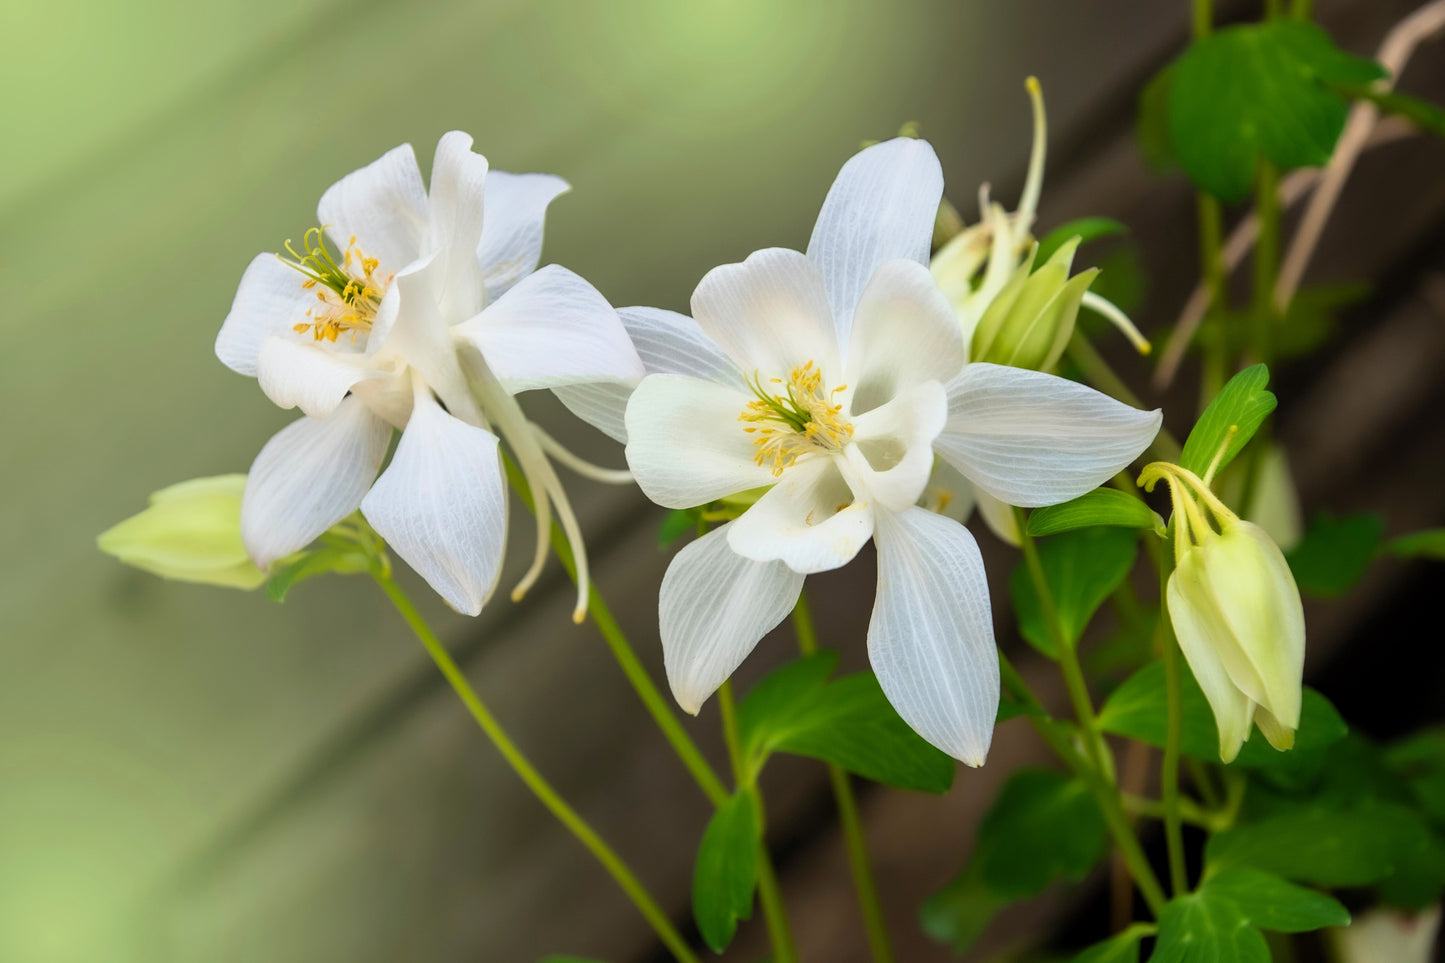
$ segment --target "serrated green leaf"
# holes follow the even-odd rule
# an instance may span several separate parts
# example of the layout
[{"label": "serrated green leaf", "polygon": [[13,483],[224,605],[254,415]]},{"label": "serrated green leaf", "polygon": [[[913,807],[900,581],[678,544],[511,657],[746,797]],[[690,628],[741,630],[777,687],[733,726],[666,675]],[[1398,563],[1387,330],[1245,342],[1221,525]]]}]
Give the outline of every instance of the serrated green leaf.
[{"label": "serrated green leaf", "polygon": [[1301,542],[1287,554],[1287,560],[1299,589],[1306,594],[1324,597],[1334,597],[1346,593],[1361,579],[1380,550],[1385,523],[1380,515],[1366,513],[1350,515],[1338,518],[1327,512],[1319,512],[1313,517]]},{"label": "serrated green leaf", "polygon": [[956,765],[951,758],[922,739],[896,714],[871,671],[827,681],[837,659],[833,653],[820,653],[787,665],[758,683],[739,707],[740,736],[748,762],[757,771],[771,752],[780,751],[831,762],[856,775],[899,788],[940,793],[951,787]]},{"label": "serrated green leaf", "polygon": [[697,524],[697,513],[695,509],[674,509],[668,513],[659,529],[658,538],[658,544],[660,548],[667,548],[688,532],[693,531]]},{"label": "serrated green leaf", "polygon": [[1410,533],[1391,540],[1385,548],[1392,554],[1400,557],[1411,558],[1445,559],[1445,528],[1437,528]]},{"label": "serrated green leaf", "polygon": [[[1220,471],[1236,457],[1277,405],[1277,399],[1265,387],[1270,377],[1266,365],[1256,364],[1236,374],[1205,409],[1185,442],[1180,465],[1203,478],[1215,456],[1228,439],[1229,443],[1215,470]],[[1236,434],[1230,439],[1230,426],[1237,426]]]},{"label": "serrated green leaf", "polygon": [[1167,99],[1167,127],[1170,146],[1188,175],[1200,187],[1227,202],[1242,200],[1250,193],[1261,160],[1285,169],[1324,165],[1329,159],[1345,123],[1349,102],[1333,87],[1365,85],[1385,74],[1378,64],[1341,52],[1320,27],[1293,19],[1229,27],[1193,44],[1174,64]]},{"label": "serrated green leaf", "polygon": [[[1099,725],[1107,732],[1132,738],[1163,748],[1167,739],[1167,691],[1163,662],[1154,661],[1131,676],[1108,697],[1098,716]],[[1310,768],[1319,764],[1322,751],[1345,736],[1348,727],[1328,699],[1307,686],[1303,693],[1301,719],[1293,749],[1283,752],[1276,751],[1260,736],[1252,733],[1232,765],[1248,769],[1285,769]],[[1183,723],[1181,749],[1184,755],[1206,762],[1219,762],[1218,734],[1211,708],[1186,665],[1181,665],[1181,696]]]},{"label": "serrated green leaf", "polygon": [[1150,963],[1267,963],[1271,958],[1261,929],[1291,933],[1349,924],[1349,913],[1333,898],[1295,885],[1275,875],[1249,868],[1236,868],[1208,877],[1196,892],[1172,900],[1160,915],[1158,940]]},{"label": "serrated green leaf", "polygon": [[1162,519],[1140,498],[1112,488],[1099,488],[1062,504],[1035,509],[1029,514],[1027,527],[1029,535],[1036,537],[1052,535],[1087,527],[1153,528],[1156,524],[1162,527]]},{"label": "serrated green leaf", "polygon": [[[1070,645],[1076,645],[1086,626],[1100,605],[1127,577],[1137,555],[1137,535],[1130,529],[1096,527],[1072,531],[1041,541],[1038,546],[1039,558],[1065,635]],[[1027,566],[1021,562],[1011,576],[1010,587],[1021,633],[1037,649],[1052,658],[1058,658],[1058,654]]]},{"label": "serrated green leaf", "polygon": [[1074,958],[1073,963],[1138,963],[1139,955],[1139,944],[1144,938],[1157,932],[1157,927],[1149,924],[1135,923],[1123,931],[1108,939],[1087,948]]},{"label": "serrated green leaf", "polygon": [[310,578],[330,573],[345,574],[354,574],[367,571],[371,563],[370,558],[359,548],[348,543],[326,545],[304,553],[283,566],[268,578],[264,587],[267,597],[276,602],[283,602],[288,593],[297,584]]},{"label": "serrated green leaf", "polygon": [[1065,244],[1077,236],[1080,244],[1107,237],[1128,234],[1128,229],[1124,224],[1111,218],[1096,216],[1087,216],[1067,222],[1050,231],[1039,243],[1035,263],[1040,264],[1046,263]]},{"label": "serrated green leaf", "polygon": [[1018,900],[1038,894],[1057,878],[1082,879],[1104,856],[1108,830],[1094,798],[1082,781],[1051,770],[1022,770],[1011,775],[980,825],[975,857],[981,881],[1001,900]]},{"label": "serrated green leaf", "polygon": [[739,791],[718,807],[705,829],[696,858],[693,886],[693,910],[699,931],[710,948],[720,954],[732,940],[739,920],[751,917],[753,894],[756,885],[757,857],[761,843],[756,807],[751,796]]},{"label": "serrated green leaf", "polygon": [[994,916],[1007,904],[994,895],[980,877],[976,862],[972,864],[942,889],[925,900],[920,910],[920,924],[924,931],[933,939],[948,946],[956,955],[966,952],[982,933]]}]

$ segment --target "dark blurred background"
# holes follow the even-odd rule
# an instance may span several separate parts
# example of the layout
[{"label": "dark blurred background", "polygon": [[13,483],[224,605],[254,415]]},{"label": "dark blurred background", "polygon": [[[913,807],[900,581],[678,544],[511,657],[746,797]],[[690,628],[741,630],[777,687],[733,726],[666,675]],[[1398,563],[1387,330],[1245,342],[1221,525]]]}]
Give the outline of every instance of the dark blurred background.
[{"label": "dark blurred background", "polygon": [[[1013,204],[1030,144],[1025,75],[1041,77],[1052,129],[1041,229],[1083,214],[1112,215],[1131,226],[1147,280],[1133,313],[1160,344],[1196,277],[1192,196],[1181,178],[1150,173],[1131,135],[1138,90],[1187,41],[1187,4],[1162,0],[729,0],[511,3],[450,0],[5,1],[0,11],[0,305],[4,578],[0,580],[0,961],[526,962],[560,950],[620,963],[664,958],[619,891],[504,769],[381,596],[358,578],[310,581],[279,607],[256,595],[162,582],[98,554],[93,537],[173,480],[245,469],[268,436],[292,418],[215,360],[210,347],[247,259],[311,227],[317,198],[331,182],[403,140],[415,143],[425,171],[438,135],[461,127],[500,170],[557,172],[575,189],[552,207],[544,256],[590,278],[614,303],[681,308],[704,271],[769,245],[803,246],[831,177],[857,146],[915,121],[940,152],[953,201],[973,221],[982,180]],[[1372,151],[1358,165],[1308,278],[1371,284],[1322,354],[1278,370],[1279,425],[1307,509],[1384,510],[1394,533],[1445,520],[1445,144],[1418,137]],[[455,617],[411,579],[430,616],[528,752],[686,922],[693,851],[708,812],[635,701],[592,626],[572,626],[568,585],[554,562],[548,580],[520,607],[499,596],[478,620]],[[1381,562],[1349,600],[1310,605],[1311,679],[1367,732],[1388,737],[1443,713],[1437,569]],[[977,819],[1008,770],[1044,755],[1025,726],[1002,726],[986,769],[963,771],[947,797],[864,792],[870,840],[901,959],[944,960],[915,926],[917,904],[961,866]],[[823,768],[781,758],[769,768],[770,835],[806,959],[839,963],[866,959]],[[570,478],[601,586],[660,680],[655,603],[667,555],[656,547],[661,513],[635,492]],[[823,639],[860,667],[873,573],[868,553],[846,571],[810,580]],[[1413,0],[1320,0],[1319,15],[1345,49],[1367,55]],[[985,951],[1037,938],[1103,889],[1096,879],[1004,916],[989,933]],[[1100,346],[1176,430],[1188,430],[1197,394],[1188,374],[1167,397],[1149,391],[1147,365],[1106,335]],[[526,404],[552,432],[603,463],[621,465],[621,452],[543,396]],[[1005,582],[1016,557],[977,524],[994,584],[1000,639],[1014,644]],[[1427,45],[1404,74],[1403,89],[1445,100],[1445,57]],[[727,959],[754,960],[767,953],[759,923],[746,926]],[[765,640],[744,681],[789,656],[790,639]],[[715,709],[691,726],[720,762]],[[530,555],[529,527],[513,524],[514,569]],[[1223,3],[1225,17],[1256,16],[1254,4]]]}]

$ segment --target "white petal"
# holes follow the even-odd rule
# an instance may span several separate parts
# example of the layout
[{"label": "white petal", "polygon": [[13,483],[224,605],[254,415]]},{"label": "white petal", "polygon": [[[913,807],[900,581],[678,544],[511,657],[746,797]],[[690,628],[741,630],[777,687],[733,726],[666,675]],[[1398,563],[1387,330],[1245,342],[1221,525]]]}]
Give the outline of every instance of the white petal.
[{"label": "white petal", "polygon": [[984,491],[976,490],[976,504],[980,515],[990,530],[1002,541],[1017,548],[1021,543],[1021,536],[1013,506],[1008,505]]},{"label": "white petal", "polygon": [[488,366],[509,392],[608,381],[635,384],[646,372],[615,310],[595,288],[572,271],[551,264],[524,279],[503,297],[474,318],[453,329],[454,334],[480,351]]},{"label": "white petal", "polygon": [[379,469],[390,440],[391,426],[371,413],[358,399],[347,399],[327,418],[304,417],[278,432],[263,448],[250,468],[241,508],[241,532],[247,551],[258,567],[265,568],[277,559],[302,548],[357,508]]},{"label": "white petal", "polygon": [[771,470],[754,462],[756,449],[739,419],[751,397],[742,391],[684,375],[663,375],[646,376],[629,399],[626,412],[627,461],[644,493],[655,502],[668,508],[691,508],[719,498],[776,482]]},{"label": "white petal", "polygon": [[732,674],[764,635],[784,619],[796,603],[805,578],[780,562],[754,562],[734,553],[728,543],[729,524],[711,532],[684,547],[668,567],[660,589],[660,627],[666,673],[674,696],[682,708],[695,715],[705,700]]},{"label": "white petal", "polygon": [[217,336],[215,350],[218,357],[226,366],[239,373],[253,377],[257,375],[257,360],[263,342],[272,335],[292,333],[295,325],[310,322],[305,313],[317,303],[314,291],[303,288],[304,277],[296,270],[282,263],[275,254],[263,253],[253,258],[243,275],[231,308]]},{"label": "white petal", "polygon": [[498,298],[515,283],[535,270],[541,256],[546,210],[551,201],[569,188],[567,182],[553,175],[533,173],[515,174],[493,170],[487,174],[485,200],[487,213],[477,252],[484,278],[487,304]]},{"label": "white petal", "polygon": [[920,501],[921,507],[961,523],[966,522],[974,510],[977,499],[976,489],[962,474],[944,459],[935,458],[929,482]]},{"label": "white petal", "polygon": [[390,464],[361,503],[362,513],[394,550],[454,608],[468,615],[477,615],[497,583],[506,537],[506,492],[501,472],[496,435],[447,414],[425,391],[419,391],[407,426]]},{"label": "white petal", "polygon": [[982,766],[990,744],[999,702],[1000,679],[988,587],[982,559],[972,535],[960,524],[916,507],[899,514],[879,512],[876,535],[879,577],[877,598],[868,633],[869,660],[887,697],[905,721],[927,741],[970,766]]},{"label": "white petal", "polygon": [[484,197],[489,165],[485,157],[472,151],[473,137],[460,131],[452,131],[443,135],[438,144],[433,164],[428,203],[429,220],[423,246],[427,251],[438,251],[443,262],[441,286],[438,291],[438,304],[442,315],[451,325],[469,318],[481,310],[484,302],[482,269],[476,253],[483,231]]},{"label": "white petal", "polygon": [[833,457],[813,456],[786,470],[776,484],[729,526],[729,544],[736,553],[759,562],[779,560],[795,571],[806,574],[835,569],[850,562],[873,534],[874,510],[866,499],[856,499]]},{"label": "white petal", "polygon": [[855,306],[877,267],[888,260],[903,258],[927,265],[933,229],[943,189],[943,174],[935,152],[925,140],[898,138],[863,149],[844,164],[828,193],[808,245],[807,255],[822,271],[840,342],[847,345]]},{"label": "white petal", "polygon": [[950,414],[948,423],[935,443],[935,449],[980,488],[1011,505],[1031,507],[1061,503],[1091,490],[1130,464],[1153,440],[1162,422],[1162,412],[1136,410],[1081,384],[1039,372],[984,363],[972,363],[947,385]]},{"label": "white petal", "polygon": [[899,512],[915,504],[927,486],[935,461],[932,445],[947,420],[947,397],[943,386],[936,381],[929,381],[911,388],[884,405],[854,419],[853,443],[847,447],[846,453],[854,477],[861,483],[860,494],[864,493],[888,510]]},{"label": "white petal", "polygon": [[963,339],[951,306],[925,267],[913,261],[896,260],[881,264],[863,292],[855,314],[843,377],[851,390],[849,408],[855,414],[869,410],[887,402],[905,388],[926,381],[945,383],[961,372],[966,356]]},{"label": "white petal", "polygon": [[[684,374],[730,386],[743,384],[742,371],[701,329],[692,318],[675,312],[647,307],[626,307],[617,312],[647,374],[663,373]],[[559,399],[575,414],[616,440],[626,444],[625,411],[627,401],[635,385],[612,382],[554,388]]]},{"label": "white petal", "polygon": [[300,340],[294,335],[272,335],[262,344],[257,364],[257,377],[262,390],[274,403],[283,408],[299,407],[305,414],[320,418],[331,414],[354,385],[363,380],[385,377],[385,372],[367,367],[365,355],[329,350],[322,345]]},{"label": "white petal", "polygon": [[812,361],[824,371],[824,381],[841,382],[840,355],[822,279],[817,269],[802,253],[773,247],[751,254],[743,263],[718,266],[703,277],[691,299],[693,314],[702,330],[746,373],[760,372],[763,377],[786,377],[793,367]]},{"label": "white petal", "polygon": [[1186,565],[1170,576],[1166,592],[1168,610],[1180,648],[1212,709],[1218,730],[1221,760],[1226,763],[1231,762],[1248,736],[1253,718],[1254,702],[1238,688],[1225,668],[1220,652],[1223,647],[1233,648],[1237,643],[1223,631],[1224,621],[1206,592],[1188,583],[1199,576]]},{"label": "white petal", "polygon": [[415,368],[452,413],[475,425],[482,424],[481,414],[461,366],[452,332],[440,310],[435,295],[444,277],[445,266],[440,258],[429,255],[398,274],[393,285],[399,296],[398,317],[379,355],[394,355]]},{"label": "white petal", "polygon": [[344,249],[353,235],[365,255],[379,258],[383,271],[396,272],[408,265],[420,254],[427,217],[427,195],[411,144],[404,144],[389,151],[376,161],[348,175],[327,190],[318,204],[318,217],[334,244]]}]

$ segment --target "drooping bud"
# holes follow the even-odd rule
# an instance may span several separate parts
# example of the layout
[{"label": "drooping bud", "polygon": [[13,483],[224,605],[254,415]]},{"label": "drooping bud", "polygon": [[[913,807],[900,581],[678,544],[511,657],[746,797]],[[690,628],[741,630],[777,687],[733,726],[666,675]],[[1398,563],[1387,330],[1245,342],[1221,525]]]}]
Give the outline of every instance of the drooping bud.
[{"label": "drooping bud", "polygon": [[1254,724],[1276,750],[1291,748],[1300,717],[1305,636],[1303,611],[1297,586],[1281,550],[1258,525],[1239,519],[1196,475],[1174,464],[1155,463],[1145,467],[1139,482],[1150,490],[1161,478],[1169,483],[1172,498],[1176,566],[1166,588],[1168,611],[1180,646],[1215,715],[1223,762],[1234,760]]},{"label": "drooping bud", "polygon": [[168,579],[247,589],[258,588],[268,577],[248,558],[240,535],[240,505],[247,476],[235,474],[194,479],[176,484],[151,494],[149,507],[99,535],[97,542],[100,549],[125,563]]},{"label": "drooping bud", "polygon": [[1076,237],[1060,247],[1045,264],[1033,271],[1034,250],[983,314],[974,333],[970,354],[971,360],[1039,370],[1051,370],[1061,356],[1072,334],[1084,293],[1099,271],[1096,267],[1069,278],[1073,257],[1080,240]]}]

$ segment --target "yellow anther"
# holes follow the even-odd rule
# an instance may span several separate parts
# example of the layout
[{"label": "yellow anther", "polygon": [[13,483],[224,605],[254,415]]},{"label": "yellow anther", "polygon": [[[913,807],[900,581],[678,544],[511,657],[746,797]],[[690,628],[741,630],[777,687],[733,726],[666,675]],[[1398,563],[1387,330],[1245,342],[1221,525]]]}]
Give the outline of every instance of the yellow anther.
[{"label": "yellow anther", "polygon": [[854,428],[842,416],[842,405],[829,401],[834,395],[845,389],[845,384],[824,393],[822,371],[811,361],[794,368],[786,382],[779,378],[769,378],[769,384],[787,385],[781,393],[770,393],[762,387],[762,379],[755,374],[749,382],[755,396],[739,416],[744,431],[754,435],[755,461],[759,466],[770,465],[776,477],[804,455],[820,450],[838,450],[850,442]]},{"label": "yellow anther", "polygon": [[312,308],[306,315],[313,320],[292,327],[298,334],[311,330],[315,341],[336,342],[342,333],[349,332],[353,344],[358,332],[369,332],[381,301],[392,279],[390,275],[378,276],[380,261],[361,252],[354,235],[350,238],[339,265],[326,248],[323,227],[308,229],[303,239],[304,255],[297,252],[289,239],[284,246],[292,259],[278,256],[281,261],[304,275],[303,289],[315,289],[320,306]]}]

